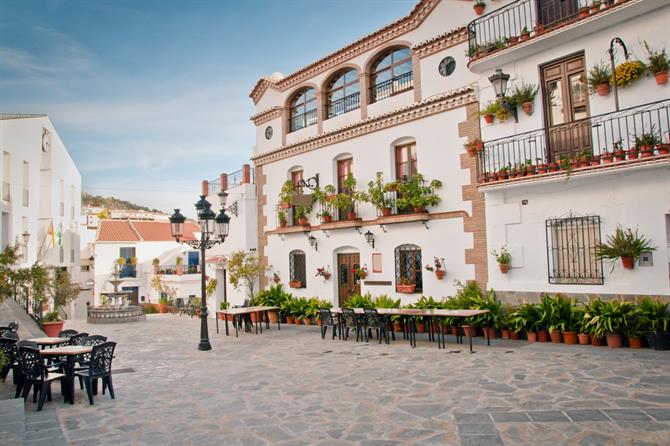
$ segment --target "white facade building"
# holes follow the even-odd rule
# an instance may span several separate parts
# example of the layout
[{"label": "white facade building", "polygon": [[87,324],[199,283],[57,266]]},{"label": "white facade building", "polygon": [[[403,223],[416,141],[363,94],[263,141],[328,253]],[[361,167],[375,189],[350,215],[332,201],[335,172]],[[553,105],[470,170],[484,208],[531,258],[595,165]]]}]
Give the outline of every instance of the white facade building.
[{"label": "white facade building", "polygon": [[[258,203],[258,251],[265,264],[273,266],[261,280],[264,287],[276,271],[284,284],[302,282],[293,294],[326,298],[338,306],[352,293],[389,294],[410,303],[422,295],[440,297],[454,294],[456,281],[476,280],[482,288],[494,288],[502,299],[535,298],[543,291],[584,295],[670,295],[668,278],[669,158],[657,151],[649,158],[590,167],[543,174],[538,166],[581,154],[600,155],[618,138],[630,145],[630,133],[654,132],[668,143],[669,87],[646,77],[619,91],[620,113],[614,114],[613,94],[603,97],[588,94],[582,81],[585,71],[606,57],[611,38],[619,36],[628,44],[631,55],[643,59],[642,39],[660,49],[669,43],[663,28],[670,20],[670,6],[658,0],[619,0],[584,15],[578,8],[584,0],[489,2],[485,16],[477,17],[470,2],[458,0],[427,0],[419,2],[409,15],[289,75],[274,74],[258,81],[250,95],[257,108],[252,120],[257,128],[254,162]],[[300,182],[302,195],[312,193],[306,185],[331,185],[343,192],[343,176],[352,172],[362,192],[380,171],[385,181],[406,180],[419,172],[428,180],[441,180],[440,203],[422,214],[392,206],[392,215],[384,216],[370,204],[358,204],[356,220],[337,215],[334,222],[325,222],[316,215],[322,209],[317,204],[304,225],[290,215],[296,208],[287,209],[289,224],[282,228],[278,219],[280,190],[285,181]],[[638,229],[660,249],[630,272],[604,265],[595,258],[595,243],[613,232],[617,224]],[[509,76],[508,91],[524,82],[540,85],[531,116],[518,109],[518,118],[486,125],[478,110],[495,97],[489,77],[499,68]],[[512,254],[512,270],[506,275],[500,273],[490,251],[507,245]],[[492,174],[509,165],[532,165],[532,175],[496,179]],[[441,280],[424,268],[436,258],[445,260],[446,278]],[[463,144],[482,140],[484,149],[475,157],[468,156]],[[418,285],[415,293],[399,293],[401,278]],[[367,266],[368,276],[360,280],[352,274],[352,267]],[[319,267],[332,272],[330,280],[315,276]],[[304,204],[308,197],[295,197]]]}]

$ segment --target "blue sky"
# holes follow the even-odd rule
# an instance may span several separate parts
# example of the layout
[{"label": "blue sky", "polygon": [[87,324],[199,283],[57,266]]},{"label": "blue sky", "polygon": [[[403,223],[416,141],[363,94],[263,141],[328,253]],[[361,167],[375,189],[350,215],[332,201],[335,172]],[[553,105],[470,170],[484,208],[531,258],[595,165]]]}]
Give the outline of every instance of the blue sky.
[{"label": "blue sky", "polygon": [[248,95],[259,77],[277,71],[287,74],[409,13],[417,0],[338,1],[198,1],[136,0],[128,1],[0,0],[0,113],[48,113],[83,175],[83,188],[90,193],[112,195],[165,210],[178,206],[191,211],[202,179],[216,179],[220,172],[233,172],[247,161],[256,135],[248,117],[255,112]]}]

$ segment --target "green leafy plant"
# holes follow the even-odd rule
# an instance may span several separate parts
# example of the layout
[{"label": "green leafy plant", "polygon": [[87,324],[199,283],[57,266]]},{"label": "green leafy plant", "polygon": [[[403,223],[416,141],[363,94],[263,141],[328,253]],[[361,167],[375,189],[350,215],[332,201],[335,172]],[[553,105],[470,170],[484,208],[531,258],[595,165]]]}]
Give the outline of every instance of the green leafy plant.
[{"label": "green leafy plant", "polygon": [[61,320],[59,312],[57,310],[53,310],[48,312],[42,317],[42,321],[45,322],[57,322]]},{"label": "green leafy plant", "polygon": [[517,333],[523,330],[529,332],[537,331],[540,318],[539,310],[538,306],[531,303],[525,303],[513,311],[510,317],[510,322],[512,330]]},{"label": "green leafy plant", "polygon": [[593,90],[597,89],[599,85],[604,84],[609,84],[611,79],[611,71],[609,65],[601,61],[590,68],[587,78],[587,83],[591,86]]},{"label": "green leafy plant", "polygon": [[512,260],[511,254],[508,250],[506,246],[502,246],[499,250],[495,250],[491,251],[491,253],[499,264],[508,265],[511,263],[511,258]]},{"label": "green leafy plant", "polygon": [[261,273],[265,271],[269,267],[264,267],[256,254],[242,250],[232,252],[227,265],[228,277],[232,286],[238,290],[242,285],[246,286],[249,298],[253,301],[255,288]]},{"label": "green leafy plant", "polygon": [[441,200],[436,191],[442,187],[442,182],[436,179],[425,184],[423,175],[417,173],[408,181],[400,183],[399,188],[399,197],[397,200],[397,205],[399,208],[406,209],[422,210],[430,206],[436,206]]},{"label": "green leafy plant", "polygon": [[516,85],[513,90],[511,95],[510,102],[516,105],[520,105],[526,102],[532,102],[534,101],[539,89],[537,85],[533,83],[527,84],[523,82],[519,85]]},{"label": "green leafy plant", "polygon": [[295,193],[296,189],[295,185],[292,180],[286,180],[283,184],[280,191],[279,196],[280,201],[286,205],[290,205],[292,201],[294,192]]},{"label": "green leafy plant", "polygon": [[660,138],[656,134],[653,127],[649,133],[645,132],[635,137],[635,147],[639,149],[645,147],[653,147],[660,143]]},{"label": "green leafy plant", "polygon": [[229,308],[230,304],[229,302],[220,302],[219,309],[222,310],[227,310]]},{"label": "green leafy plant", "polygon": [[631,310],[631,305],[623,301],[607,301],[600,303],[596,309],[592,311],[589,324],[592,335],[601,338],[608,334],[621,334],[627,323],[627,317]]},{"label": "green leafy plant", "polygon": [[382,294],[374,299],[372,303],[374,308],[400,308],[401,300],[392,298],[387,296],[386,294]]},{"label": "green leafy plant", "polygon": [[349,297],[343,304],[344,307],[349,308],[374,308],[371,295],[368,291],[365,295],[355,294]]},{"label": "green leafy plant", "polygon": [[668,330],[668,323],[670,316],[668,313],[668,304],[658,299],[652,299],[648,297],[640,300],[638,307],[638,313],[642,321],[644,329],[649,332],[657,332],[662,331],[664,332]]},{"label": "green leafy plant", "polygon": [[367,194],[365,194],[366,201],[371,203],[379,210],[391,208],[393,204],[390,196],[387,195],[388,185],[383,182],[382,172],[377,172],[375,180],[368,183],[368,189]]},{"label": "green leafy plant", "polygon": [[612,261],[624,257],[630,257],[634,259],[639,258],[641,254],[648,253],[657,249],[655,247],[650,246],[650,241],[639,234],[637,228],[634,233],[629,227],[625,229],[618,225],[613,236],[608,234],[606,243],[599,243],[597,246],[597,256],[602,259]]},{"label": "green leafy plant", "polygon": [[653,49],[645,40],[643,43],[647,57],[647,66],[649,73],[654,75],[663,72],[670,70],[670,62],[666,53],[666,49],[662,49],[658,51]]},{"label": "green leafy plant", "polygon": [[479,114],[482,116],[492,115],[495,116],[500,108],[500,104],[499,103],[495,101],[491,101],[491,102],[486,103],[484,107],[480,110]]}]

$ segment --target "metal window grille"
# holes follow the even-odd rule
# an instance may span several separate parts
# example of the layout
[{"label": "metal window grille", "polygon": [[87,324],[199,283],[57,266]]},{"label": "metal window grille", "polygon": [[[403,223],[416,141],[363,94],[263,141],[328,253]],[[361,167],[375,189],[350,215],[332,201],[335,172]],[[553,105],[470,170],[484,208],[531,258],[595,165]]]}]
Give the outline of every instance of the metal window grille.
[{"label": "metal window grille", "polygon": [[599,216],[575,216],[571,214],[567,218],[546,219],[546,235],[549,283],[560,284],[602,285],[604,281],[602,262],[597,256],[596,252],[598,244],[601,240],[601,222]]},{"label": "metal window grille", "polygon": [[300,281],[302,289],[306,287],[306,259],[304,251],[300,250],[294,250],[289,253],[289,259],[290,281]]},{"label": "metal window grille", "polygon": [[411,244],[406,244],[396,247],[395,252],[395,271],[396,285],[400,280],[402,278],[406,278],[415,283],[416,285],[416,291],[422,291],[422,270],[421,249],[419,246]]}]

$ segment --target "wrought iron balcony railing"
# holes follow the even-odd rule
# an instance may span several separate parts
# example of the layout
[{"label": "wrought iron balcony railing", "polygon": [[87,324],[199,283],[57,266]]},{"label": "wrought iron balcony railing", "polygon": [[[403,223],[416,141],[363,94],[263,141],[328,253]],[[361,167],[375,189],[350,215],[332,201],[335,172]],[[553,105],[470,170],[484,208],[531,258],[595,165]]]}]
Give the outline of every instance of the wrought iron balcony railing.
[{"label": "wrought iron balcony railing", "polygon": [[335,101],[328,103],[328,119],[345,113],[360,108],[360,93],[356,91],[356,93],[349,95]]},{"label": "wrought iron balcony railing", "polygon": [[[615,4],[613,0],[602,0],[596,4],[591,0],[518,0],[479,17],[468,24],[469,48],[469,55],[471,60],[527,40],[564,25],[600,12],[606,10]],[[618,5],[629,0],[619,0]]]},{"label": "wrought iron balcony railing", "polygon": [[533,131],[485,142],[482,151],[478,153],[478,183],[485,183],[538,174],[545,174],[563,169],[569,171],[580,168],[591,168],[616,162],[633,161],[667,154],[670,147],[670,98],[657,102],[599,115],[567,124]]},{"label": "wrought iron balcony railing", "polygon": [[313,125],[317,123],[317,110],[313,109],[301,114],[293,116],[290,120],[290,131],[293,132],[309,126]]},{"label": "wrought iron balcony railing", "polygon": [[413,74],[411,71],[388,80],[376,84],[370,87],[371,95],[371,101],[373,102],[381,100],[392,96],[411,89],[413,88]]}]

